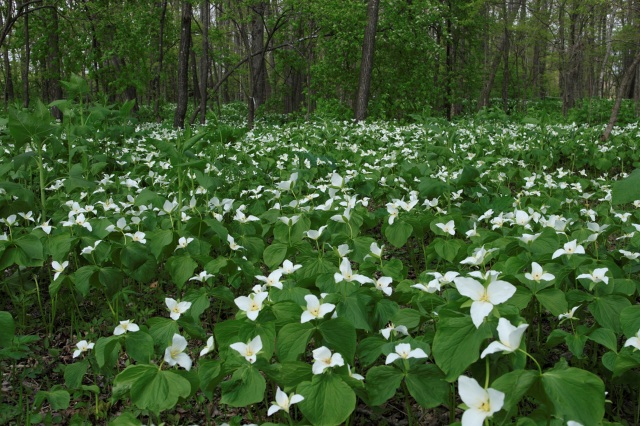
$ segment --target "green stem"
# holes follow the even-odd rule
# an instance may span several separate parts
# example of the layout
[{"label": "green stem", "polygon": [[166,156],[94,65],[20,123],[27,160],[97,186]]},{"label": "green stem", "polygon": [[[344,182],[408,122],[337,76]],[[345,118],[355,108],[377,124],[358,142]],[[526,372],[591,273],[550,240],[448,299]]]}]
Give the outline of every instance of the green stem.
[{"label": "green stem", "polygon": [[523,353],[533,361],[536,365],[539,371],[540,375],[542,375],[542,370],[540,365],[535,358],[525,351],[521,349],[519,349],[517,350]]}]

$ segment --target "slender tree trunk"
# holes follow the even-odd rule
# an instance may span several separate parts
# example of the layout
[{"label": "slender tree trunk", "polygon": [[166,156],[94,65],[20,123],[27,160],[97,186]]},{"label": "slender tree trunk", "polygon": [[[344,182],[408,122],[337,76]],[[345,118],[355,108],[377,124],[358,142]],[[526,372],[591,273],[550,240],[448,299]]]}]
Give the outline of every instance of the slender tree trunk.
[{"label": "slender tree trunk", "polygon": [[373,67],[373,63],[375,47],[375,36],[377,28],[380,0],[369,0],[367,12],[367,24],[365,30],[362,51],[362,57],[360,69],[359,82],[356,100],[355,117],[355,121],[361,121],[366,119],[371,83],[371,78]]},{"label": "slender tree trunk", "polygon": [[5,75],[4,102],[6,107],[9,102],[13,101],[14,97],[14,92],[12,76],[11,71],[11,65],[8,53],[8,49],[6,45],[3,49],[3,58]]},{"label": "slender tree trunk", "polygon": [[200,124],[205,124],[206,116],[208,92],[209,59],[208,52],[209,47],[208,38],[208,33],[210,21],[210,16],[209,14],[210,8],[208,0],[203,0],[201,6],[202,32],[202,50],[203,50],[200,67]]},{"label": "slender tree trunk", "polygon": [[[47,95],[49,102],[63,98],[62,88],[60,83],[61,79],[61,58],[60,58],[58,26],[59,20],[57,9],[53,7],[50,12],[51,17],[48,30],[48,50],[46,59],[48,76],[47,81],[48,92]],[[56,107],[52,107],[52,115],[57,119],[62,119],[62,112]]]},{"label": "slender tree trunk", "polygon": [[23,106],[27,109],[29,106],[30,101],[29,94],[29,77],[30,55],[29,23],[29,17],[28,13],[25,13],[24,18],[24,57],[22,63],[22,73],[23,95]]},{"label": "slender tree trunk", "polygon": [[620,84],[610,118],[609,122],[605,130],[601,136],[601,141],[606,141],[610,136],[612,130],[617,120],[624,94],[628,92],[629,86],[636,72],[636,69],[640,63],[640,51],[638,51],[633,61],[627,69],[626,69]]},{"label": "slender tree trunk", "polygon": [[256,111],[265,101],[266,76],[264,46],[264,16],[266,9],[266,5],[263,1],[252,7],[251,16],[251,27],[250,25],[251,38],[248,42],[252,57],[249,62],[250,74],[250,94],[248,100],[248,127],[252,129]]},{"label": "slender tree trunk", "polygon": [[192,4],[188,1],[182,2],[181,34],[178,61],[177,104],[174,116],[174,127],[183,128],[186,115],[188,100],[188,71],[191,37]]},{"label": "slender tree trunk", "polygon": [[166,17],[167,5],[167,0],[162,0],[164,1],[156,3],[156,7],[160,8],[161,10],[159,26],[156,43],[157,48],[156,59],[153,68],[153,78],[151,83],[151,87],[154,109],[154,116],[159,123],[162,119],[159,112],[160,94],[160,84],[163,65],[164,51],[164,29]]}]

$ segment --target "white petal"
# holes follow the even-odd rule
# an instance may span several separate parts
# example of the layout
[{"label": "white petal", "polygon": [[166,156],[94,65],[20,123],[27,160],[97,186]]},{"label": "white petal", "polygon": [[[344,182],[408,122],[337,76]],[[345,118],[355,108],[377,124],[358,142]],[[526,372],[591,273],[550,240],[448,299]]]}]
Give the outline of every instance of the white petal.
[{"label": "white petal", "polygon": [[273,404],[275,405],[271,405],[268,411],[267,415],[270,416],[282,409],[280,406]]},{"label": "white petal", "polygon": [[302,401],[305,398],[301,395],[299,394],[295,394],[290,398],[289,403],[289,405],[291,405]]},{"label": "white petal", "polygon": [[480,357],[481,359],[485,357],[486,355],[494,353],[503,351],[512,352],[512,350],[508,347],[501,343],[496,341],[494,341],[489,344],[486,349],[482,352]]},{"label": "white petal", "polygon": [[317,318],[308,311],[304,311],[301,316],[301,323],[305,323],[313,320]]},{"label": "white petal", "polygon": [[314,295],[310,294],[304,296],[304,298],[307,303],[307,308],[308,310],[312,309],[316,308],[315,309],[319,308],[320,304],[320,302],[318,298]]},{"label": "white petal", "polygon": [[487,412],[480,410],[476,408],[470,408],[463,413],[462,419],[462,426],[482,426],[484,421],[488,416]]},{"label": "white petal", "polygon": [[488,300],[494,305],[503,303],[512,297],[516,291],[516,287],[506,281],[502,281],[498,280],[500,281],[495,281],[489,284],[487,288],[487,292]]},{"label": "white petal", "polygon": [[385,362],[385,364],[389,364],[400,358],[400,356],[396,353],[391,353],[387,355]]},{"label": "white petal", "polygon": [[280,407],[284,408],[288,408],[289,404],[289,400],[287,394],[280,389],[278,386],[277,389],[275,397],[276,402]]},{"label": "white petal", "polygon": [[473,300],[480,300],[484,295],[485,289],[483,285],[477,281],[471,278],[463,277],[456,277],[454,280],[459,293],[464,296],[471,298]]},{"label": "white petal", "polygon": [[471,306],[470,313],[473,322],[477,329],[479,328],[483,321],[485,317],[489,315],[493,309],[493,304],[483,301],[474,301]]},{"label": "white petal", "polygon": [[503,405],[504,405],[505,393],[499,391],[492,388],[488,388],[487,391],[489,395],[490,409],[489,413],[491,415],[496,412],[502,409]]},{"label": "white petal", "polygon": [[458,391],[461,399],[468,407],[481,407],[488,399],[487,391],[481,387],[475,379],[461,375],[458,379]]},{"label": "white petal", "polygon": [[182,367],[186,370],[188,371],[190,370],[192,365],[192,361],[189,356],[185,353],[181,353],[177,355],[175,359],[178,365]]},{"label": "white petal", "polygon": [[409,352],[409,358],[427,358],[428,356],[421,348],[417,348]]}]

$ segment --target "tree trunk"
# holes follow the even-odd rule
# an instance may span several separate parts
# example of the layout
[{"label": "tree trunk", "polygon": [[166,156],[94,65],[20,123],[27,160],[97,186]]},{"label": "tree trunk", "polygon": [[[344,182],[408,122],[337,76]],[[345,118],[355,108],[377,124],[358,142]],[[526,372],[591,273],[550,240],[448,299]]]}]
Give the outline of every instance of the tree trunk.
[{"label": "tree trunk", "polygon": [[356,100],[355,117],[355,121],[361,121],[366,119],[370,92],[371,80],[375,47],[375,36],[377,28],[379,7],[380,0],[369,0],[367,11],[367,23],[364,35],[358,88]]},{"label": "tree trunk", "polygon": [[[63,98],[62,88],[60,83],[61,79],[61,61],[59,47],[59,30],[58,25],[59,21],[57,9],[53,7],[50,12],[51,17],[48,30],[48,38],[46,63],[47,69],[47,77],[46,85],[48,89],[47,94],[47,101],[50,102]],[[52,115],[58,120],[62,119],[62,113],[58,107],[52,107]]]},{"label": "tree trunk", "polygon": [[252,129],[256,111],[265,101],[266,76],[264,46],[264,15],[266,8],[265,2],[260,2],[253,7],[250,32],[251,36],[249,43],[251,54],[252,56],[249,63],[250,73],[250,95],[248,99],[248,127]]},{"label": "tree trunk", "polygon": [[24,13],[24,57],[22,61],[22,73],[23,95],[23,106],[28,109],[30,101],[29,94],[29,76],[30,54],[29,24],[28,13]]},{"label": "tree trunk", "polygon": [[201,7],[202,33],[202,50],[203,50],[200,67],[200,124],[205,124],[206,118],[206,109],[208,93],[207,92],[208,85],[209,65],[208,48],[209,50],[208,33],[210,21],[210,16],[209,14],[210,8],[208,0],[203,0]]},{"label": "tree trunk", "polygon": [[617,94],[608,125],[603,133],[600,137],[602,141],[607,141],[614,126],[617,121],[619,112],[624,95],[628,90],[630,84],[636,72],[636,69],[640,63],[640,51],[638,51],[632,63],[626,70],[621,81]]},{"label": "tree trunk", "polygon": [[163,65],[164,51],[164,45],[163,41],[164,37],[164,29],[166,17],[167,5],[167,0],[163,0],[162,2],[156,3],[156,7],[160,8],[161,12],[158,32],[157,37],[157,55],[155,64],[152,68],[153,76],[151,84],[151,88],[154,108],[154,116],[159,123],[162,119],[159,112],[160,94],[160,82]]},{"label": "tree trunk", "polygon": [[174,116],[174,127],[183,128],[186,115],[188,100],[188,71],[191,37],[192,4],[188,1],[184,1],[182,5],[181,30],[178,64],[177,99],[177,104]]}]

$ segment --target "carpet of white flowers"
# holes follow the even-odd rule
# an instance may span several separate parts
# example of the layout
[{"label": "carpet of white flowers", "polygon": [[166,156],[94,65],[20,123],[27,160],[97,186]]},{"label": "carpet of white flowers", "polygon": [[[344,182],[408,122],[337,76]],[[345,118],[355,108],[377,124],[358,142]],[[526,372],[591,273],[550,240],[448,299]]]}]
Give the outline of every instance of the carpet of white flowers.
[{"label": "carpet of white flowers", "polygon": [[[442,424],[595,425],[638,421],[640,392],[640,279],[640,177],[633,169],[640,167],[640,129],[633,125],[617,129],[610,142],[599,141],[600,128],[468,120],[453,123],[434,121],[424,124],[321,122],[260,126],[239,138],[228,138],[214,125],[187,133],[155,125],[141,125],[126,134],[107,132],[71,138],[33,133],[23,140],[4,130],[0,168],[0,269],[3,273],[0,308],[0,363],[5,371],[1,401],[5,421],[28,418],[33,422],[137,424],[151,422],[214,424]],[[15,367],[30,369],[29,359],[57,335],[68,338],[49,361],[60,379],[39,388],[18,383]],[[16,413],[17,404],[26,404],[26,412]]]}]

